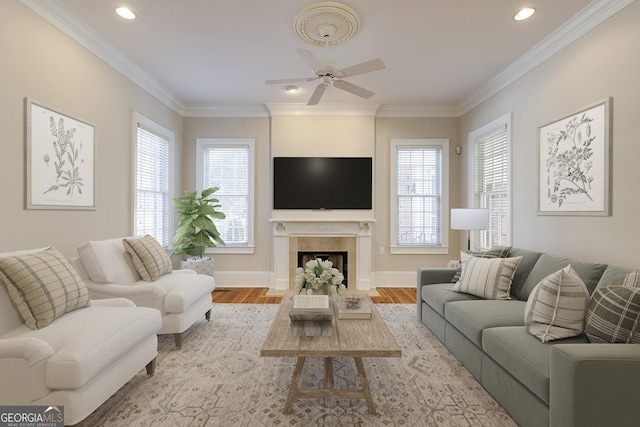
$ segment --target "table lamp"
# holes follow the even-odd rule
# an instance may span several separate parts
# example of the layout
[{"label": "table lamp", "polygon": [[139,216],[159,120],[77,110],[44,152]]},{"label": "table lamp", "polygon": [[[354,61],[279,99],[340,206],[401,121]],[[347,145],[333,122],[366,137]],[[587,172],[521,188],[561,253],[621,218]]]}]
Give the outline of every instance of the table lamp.
[{"label": "table lamp", "polygon": [[485,230],[489,228],[489,209],[461,208],[457,209],[451,209],[451,218],[450,225],[452,230],[467,230],[468,242],[468,250],[470,250],[470,230]]}]

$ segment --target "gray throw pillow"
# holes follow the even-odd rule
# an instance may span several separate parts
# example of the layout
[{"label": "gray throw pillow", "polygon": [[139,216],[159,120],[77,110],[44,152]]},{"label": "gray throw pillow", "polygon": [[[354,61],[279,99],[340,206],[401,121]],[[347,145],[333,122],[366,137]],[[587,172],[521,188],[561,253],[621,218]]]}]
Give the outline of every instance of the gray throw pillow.
[{"label": "gray throw pillow", "polygon": [[590,299],[585,319],[585,332],[590,342],[597,343],[633,343],[640,344],[640,331],[638,327],[640,315],[640,287],[616,286],[611,285],[597,289]]}]

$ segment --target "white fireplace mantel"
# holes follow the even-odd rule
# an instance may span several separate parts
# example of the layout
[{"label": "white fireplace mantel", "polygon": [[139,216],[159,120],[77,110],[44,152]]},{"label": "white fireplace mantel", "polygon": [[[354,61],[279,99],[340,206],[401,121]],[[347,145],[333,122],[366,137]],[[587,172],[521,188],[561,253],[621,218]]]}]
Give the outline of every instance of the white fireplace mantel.
[{"label": "white fireplace mantel", "polygon": [[270,219],[273,225],[274,247],[274,271],[272,287],[278,290],[289,290],[289,237],[315,237],[319,236],[332,237],[338,237],[351,236],[356,238],[356,290],[371,290],[371,270],[372,266],[371,259],[371,227],[375,220],[371,219]]}]

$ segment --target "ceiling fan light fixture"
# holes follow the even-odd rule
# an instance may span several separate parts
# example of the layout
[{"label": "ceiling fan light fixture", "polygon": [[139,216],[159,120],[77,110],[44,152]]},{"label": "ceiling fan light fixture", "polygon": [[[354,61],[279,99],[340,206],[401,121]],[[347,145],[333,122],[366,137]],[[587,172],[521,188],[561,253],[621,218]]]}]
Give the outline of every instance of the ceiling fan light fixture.
[{"label": "ceiling fan light fixture", "polygon": [[298,92],[299,88],[297,86],[293,85],[288,85],[284,88],[286,92],[290,93],[294,93]]},{"label": "ceiling fan light fixture", "polygon": [[131,9],[127,7],[121,6],[122,7],[117,7],[115,10],[117,14],[121,17],[125,19],[132,20],[136,19],[136,15]]},{"label": "ceiling fan light fixture", "polygon": [[525,7],[521,9],[513,16],[513,20],[519,21],[524,20],[530,17],[535,13],[535,8]]}]

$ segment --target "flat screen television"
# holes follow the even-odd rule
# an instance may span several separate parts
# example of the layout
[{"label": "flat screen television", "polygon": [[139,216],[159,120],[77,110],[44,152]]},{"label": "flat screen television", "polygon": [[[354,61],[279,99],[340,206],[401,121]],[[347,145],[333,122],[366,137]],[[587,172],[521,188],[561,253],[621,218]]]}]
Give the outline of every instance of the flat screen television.
[{"label": "flat screen television", "polygon": [[368,157],[274,157],[274,178],[273,205],[274,209],[342,209],[367,210],[372,209],[372,158]]}]

